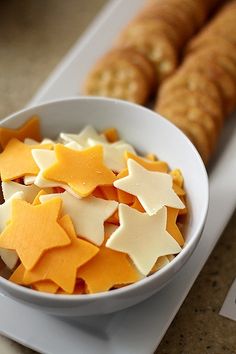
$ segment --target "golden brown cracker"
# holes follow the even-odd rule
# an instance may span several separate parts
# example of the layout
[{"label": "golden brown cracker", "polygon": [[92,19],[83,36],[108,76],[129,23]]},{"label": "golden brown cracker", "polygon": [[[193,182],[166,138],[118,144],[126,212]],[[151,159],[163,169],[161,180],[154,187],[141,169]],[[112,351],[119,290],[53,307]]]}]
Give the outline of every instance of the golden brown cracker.
[{"label": "golden brown cracker", "polygon": [[158,99],[162,100],[161,99],[167,96],[168,97],[172,93],[184,89],[186,89],[191,92],[198,92],[206,94],[210,97],[220,105],[222,106],[221,96],[220,91],[216,84],[211,80],[203,73],[196,71],[186,72],[180,69],[171,77],[164,81],[160,87],[158,94]]},{"label": "golden brown cracker", "polygon": [[171,42],[164,35],[160,35],[156,33],[153,33],[148,36],[144,34],[139,36],[134,37],[125,39],[122,44],[123,47],[129,47],[134,48],[142,53],[153,63],[155,70],[158,83],[164,79],[172,73],[173,73],[177,65],[177,60],[176,51],[173,46]]},{"label": "golden brown cracker", "polygon": [[201,108],[202,111],[209,114],[214,120],[217,130],[221,129],[224,118],[224,114],[221,106],[219,102],[215,100],[208,96],[207,91],[203,92],[195,91],[191,91],[185,88],[184,88],[174,91],[170,94],[165,96],[163,95],[161,99],[157,103],[160,108],[166,108],[170,105],[174,103],[180,107],[197,108]]},{"label": "golden brown cracker", "polygon": [[122,99],[141,104],[145,104],[147,101],[151,90],[150,85],[146,77],[139,67],[135,65],[125,58],[122,58],[118,56],[118,57],[111,60],[103,58],[88,75],[84,84],[83,90],[85,94],[89,95],[110,97]]},{"label": "golden brown cracker", "polygon": [[186,105],[184,101],[178,101],[180,102],[175,102],[170,105],[166,107],[161,106],[157,106],[156,110],[165,116],[170,117],[170,119],[175,119],[175,116],[183,116],[188,123],[189,121],[189,125],[197,123],[202,126],[208,138],[211,153],[214,149],[219,135],[219,130],[215,120],[210,114],[203,110],[198,106],[194,105],[190,106]]},{"label": "golden brown cracker", "polygon": [[120,48],[114,49],[106,54],[105,60],[117,60],[119,56],[120,58],[124,58],[136,66],[143,72],[147,79],[151,88],[155,88],[157,83],[156,80],[155,73],[155,69],[153,65],[150,60],[147,59],[143,54],[136,50],[137,49],[126,47],[128,48]]},{"label": "golden brown cracker", "polygon": [[219,87],[225,108],[227,113],[231,113],[234,108],[236,103],[236,84],[234,80],[228,72],[219,65],[216,61],[208,59],[207,57],[201,59],[197,56],[193,56],[186,59],[183,67],[186,73],[193,71],[197,71],[203,73]]}]

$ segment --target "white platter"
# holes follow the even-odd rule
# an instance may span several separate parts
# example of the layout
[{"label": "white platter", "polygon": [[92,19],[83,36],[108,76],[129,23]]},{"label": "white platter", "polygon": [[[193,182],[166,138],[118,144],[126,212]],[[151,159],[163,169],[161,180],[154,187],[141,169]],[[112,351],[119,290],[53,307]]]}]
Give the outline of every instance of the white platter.
[{"label": "white platter", "polygon": [[[235,208],[236,198],[236,126],[234,117],[228,121],[224,130],[216,158],[210,169],[210,203],[207,221],[200,243],[194,253],[181,271],[171,283],[150,299],[130,309],[106,316],[83,318],[71,321],[49,316],[0,295],[0,332],[4,335],[38,351],[45,353],[60,354],[68,353],[73,354],[101,354],[145,354],[152,353],[158,345],[189,291],[199,273],[214,247],[231,216]],[[99,56],[110,47],[113,38],[143,4],[143,0],[112,0],[102,11],[80,40],[75,45],[32,100],[29,105],[56,98],[73,96],[80,93],[81,84],[90,67]]]}]

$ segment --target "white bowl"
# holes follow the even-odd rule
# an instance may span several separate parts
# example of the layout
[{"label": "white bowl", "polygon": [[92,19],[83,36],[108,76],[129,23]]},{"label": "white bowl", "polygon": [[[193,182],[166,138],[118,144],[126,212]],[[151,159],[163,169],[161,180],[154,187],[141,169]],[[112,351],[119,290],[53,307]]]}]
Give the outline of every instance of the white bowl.
[{"label": "white bowl", "polygon": [[0,291],[5,294],[17,300],[55,315],[66,316],[80,316],[110,313],[136,304],[149,297],[161,289],[180,269],[193,252],[200,238],[206,218],[208,206],[208,177],[202,161],[197,151],[183,133],[168,121],[152,111],[137,105],[118,100],[100,98],[84,97],[53,101],[20,111],[3,120],[0,125],[11,128],[18,128],[26,119],[35,114],[40,115],[43,136],[54,138],[62,131],[76,133],[86,125],[90,124],[99,130],[109,127],[116,127],[123,139],[129,142],[140,152],[144,154],[150,152],[154,153],[161,159],[167,162],[171,168],[180,168],[183,174],[189,203],[189,218],[186,233],[186,243],[182,251],[167,265],[156,273],[134,284],[109,292],[87,295],[53,295],[39,292],[20,286],[0,277]]}]

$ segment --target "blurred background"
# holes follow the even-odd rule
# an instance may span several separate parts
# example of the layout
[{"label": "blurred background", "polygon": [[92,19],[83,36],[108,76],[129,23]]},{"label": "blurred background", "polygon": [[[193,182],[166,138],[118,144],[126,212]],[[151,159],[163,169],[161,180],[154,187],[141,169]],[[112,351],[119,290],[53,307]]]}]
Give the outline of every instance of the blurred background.
[{"label": "blurred background", "polygon": [[[25,106],[61,59],[67,52],[107,1],[103,0],[69,0],[65,1],[51,0],[0,0],[0,12],[1,16],[0,27],[0,119]],[[232,354],[236,353],[235,323],[218,315],[229,287],[235,276],[236,262],[236,215],[234,215],[217,246],[200,275],[155,354],[201,354],[206,353],[219,354],[223,353]],[[14,347],[16,353],[32,353],[19,345]],[[11,347],[10,342],[0,338],[6,349]]]}]

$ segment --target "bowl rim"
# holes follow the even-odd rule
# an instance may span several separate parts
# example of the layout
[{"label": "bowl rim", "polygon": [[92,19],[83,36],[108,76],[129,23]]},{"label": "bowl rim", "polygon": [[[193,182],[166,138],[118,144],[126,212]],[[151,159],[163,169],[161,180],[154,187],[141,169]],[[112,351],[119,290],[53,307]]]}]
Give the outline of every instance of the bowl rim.
[{"label": "bowl rim", "polygon": [[[127,294],[136,290],[140,287],[147,285],[151,282],[160,277],[171,268],[178,270],[173,272],[175,273],[180,270],[194,250],[200,239],[207,215],[209,203],[209,184],[208,175],[204,164],[196,148],[182,131],[168,120],[156,112],[134,103],[112,98],[91,96],[73,96],[71,97],[61,98],[45,101],[39,104],[35,104],[15,112],[0,121],[0,127],[20,115],[42,107],[45,107],[53,105],[67,103],[75,101],[95,101],[104,103],[108,102],[116,106],[117,104],[125,106],[133,107],[142,111],[150,116],[156,117],[172,129],[176,130],[177,134],[181,136],[181,137],[192,151],[199,165],[199,172],[202,176],[205,192],[204,191],[205,200],[198,223],[196,230],[191,239],[182,250],[172,261],[156,272],[136,282],[114,290],[90,294],[54,294],[37,291],[12,282],[0,276],[0,286],[3,285],[3,288],[10,288],[12,291],[17,292],[36,300],[52,300],[61,303],[70,301],[71,302],[83,302],[116,297],[117,295]],[[180,263],[179,267],[175,266]]]}]

